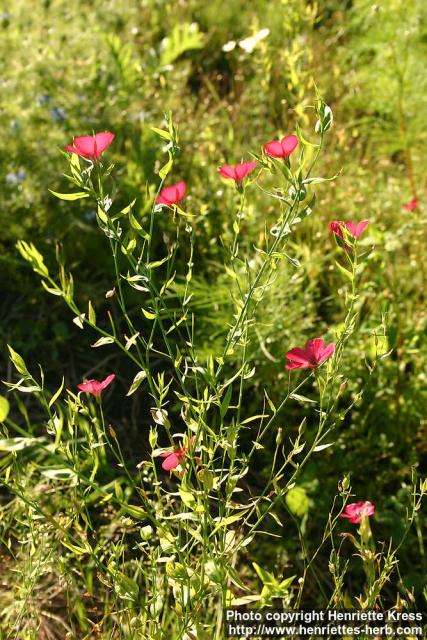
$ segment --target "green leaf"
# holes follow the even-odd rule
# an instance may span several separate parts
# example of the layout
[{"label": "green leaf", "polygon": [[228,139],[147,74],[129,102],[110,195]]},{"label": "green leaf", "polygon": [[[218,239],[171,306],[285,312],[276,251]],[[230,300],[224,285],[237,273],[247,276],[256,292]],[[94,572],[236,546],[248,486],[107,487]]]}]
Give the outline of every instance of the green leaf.
[{"label": "green leaf", "polygon": [[313,450],[313,452],[318,452],[330,447],[334,445],[335,443],[333,442],[331,443],[329,443],[321,445],[316,446]]},{"label": "green leaf", "polygon": [[93,306],[90,300],[89,299],[88,306],[88,314],[89,322],[94,325],[96,325],[96,314],[94,310]]},{"label": "green leaf", "polygon": [[131,212],[129,215],[129,219],[131,227],[135,230],[137,231],[141,231],[142,229],[142,227],[136,219],[134,215]]},{"label": "green leaf", "polygon": [[296,128],[296,134],[300,142],[301,142],[306,146],[317,148],[319,147],[319,144],[315,144],[310,142],[304,137],[300,128],[297,123]]},{"label": "green leaf", "polygon": [[7,345],[9,350],[10,356],[10,358],[16,369],[20,374],[25,375],[29,375],[29,373],[26,367],[25,363],[23,359],[18,353],[14,351],[10,345]]},{"label": "green leaf", "polygon": [[49,287],[46,283],[45,281],[41,280],[41,283],[44,289],[49,293],[56,296],[62,296],[64,295],[63,291],[62,291],[58,288]]},{"label": "green leaf", "polygon": [[301,394],[291,393],[289,397],[298,401],[302,403],[308,403],[317,404],[317,401],[311,399],[305,396],[299,395]]},{"label": "green leaf", "polygon": [[50,409],[60,395],[64,387],[64,376],[62,379],[62,382],[59,388],[55,394],[54,394],[49,402],[49,407]]},{"label": "green leaf", "polygon": [[6,419],[9,413],[10,407],[10,405],[8,401],[4,396],[0,396],[0,422],[4,422]]},{"label": "green leaf", "polygon": [[136,332],[134,335],[129,338],[127,338],[125,345],[125,350],[128,351],[131,347],[135,345],[140,334],[140,332]]},{"label": "green leaf", "polygon": [[151,130],[164,139],[169,140],[169,141],[172,139],[171,134],[167,131],[154,127],[150,127]]},{"label": "green leaf", "polygon": [[281,581],[279,587],[280,590],[284,590],[288,589],[296,577],[296,575],[294,575]]},{"label": "green leaf", "polygon": [[44,469],[40,471],[43,476],[53,480],[69,480],[73,478],[77,478],[76,473],[71,469],[64,467],[59,467],[61,468]]},{"label": "green leaf", "polygon": [[335,261],[335,263],[339,270],[351,281],[353,280],[353,276],[351,272],[345,268],[337,261]]},{"label": "green leaf", "polygon": [[50,189],[49,190],[53,195],[62,200],[69,201],[75,201],[80,199],[89,197],[89,194],[85,192],[79,192],[66,194],[62,193],[58,193]]},{"label": "green leaf", "polygon": [[330,178],[314,177],[307,178],[301,182],[303,183],[301,184],[315,184],[332,181],[336,179],[340,174],[340,172]]},{"label": "green leaf", "polygon": [[267,391],[264,388],[264,394],[268,404],[271,410],[274,414],[278,411],[277,410],[274,404],[268,395]]},{"label": "green leaf", "polygon": [[159,177],[163,180],[164,180],[170,171],[172,167],[173,163],[173,158],[171,153],[169,151],[169,158],[165,165],[160,169],[159,173]]},{"label": "green leaf", "polygon": [[121,250],[124,255],[127,255],[131,253],[135,249],[136,245],[136,240],[135,238],[131,238],[128,243],[126,247],[122,244],[121,246]]},{"label": "green leaf", "polygon": [[224,265],[225,270],[226,272],[232,279],[237,280],[238,278],[237,274],[230,268],[226,265]]},{"label": "green leaf", "polygon": [[135,518],[140,520],[145,519],[147,515],[146,511],[142,508],[136,505],[132,505],[128,504],[130,505],[122,505],[122,507],[126,513]]},{"label": "green leaf", "polygon": [[120,214],[125,215],[129,213],[132,209],[135,204],[136,200],[136,197],[131,203],[120,211]]},{"label": "green leaf", "polygon": [[208,468],[204,467],[197,474],[199,479],[204,486],[208,491],[211,491],[213,487],[214,481],[214,477],[212,473]]},{"label": "green leaf", "polygon": [[5,439],[0,440],[0,451],[7,452],[13,452],[23,450],[27,448],[33,447],[39,444],[39,440],[35,438],[21,437]]},{"label": "green leaf", "polygon": [[60,544],[71,550],[74,554],[78,555],[82,555],[86,554],[91,553],[91,549],[89,544],[86,540],[81,547],[72,543],[69,540],[63,539]]},{"label": "green leaf", "polygon": [[39,274],[45,277],[49,276],[48,270],[44,263],[44,260],[42,255],[36,248],[33,243],[28,243],[24,241],[18,241],[16,245],[17,249],[25,260],[30,263],[34,271]]},{"label": "green leaf", "polygon": [[182,500],[185,505],[190,508],[194,508],[196,501],[196,499],[194,495],[180,486],[179,489],[179,493]]},{"label": "green leaf", "polygon": [[103,337],[99,339],[96,342],[90,346],[94,348],[95,348],[109,344],[115,343],[114,342],[114,338],[112,337]]},{"label": "green leaf", "polygon": [[147,376],[145,371],[141,370],[136,374],[127,394],[125,395],[129,396],[133,394],[139,387],[144,380],[145,380]]},{"label": "green leaf", "polygon": [[292,224],[298,224],[305,218],[311,214],[315,205],[316,200],[316,196],[314,194],[313,196],[308,204],[299,212],[298,212],[297,216],[293,219]]},{"label": "green leaf", "polygon": [[215,521],[220,520],[210,535],[211,536],[217,533],[218,530],[242,519],[245,514],[250,510],[250,507],[242,510],[235,514],[228,516],[224,518],[215,518]]},{"label": "green leaf", "polygon": [[220,406],[220,415],[222,419],[223,419],[226,414],[227,413],[231,398],[232,392],[232,386],[231,383],[228,387]]},{"label": "green leaf", "polygon": [[148,311],[143,308],[141,309],[143,313],[146,318],[152,320],[156,318],[157,317],[155,313]]},{"label": "green leaf", "polygon": [[168,255],[162,259],[157,261],[151,262],[147,265],[147,269],[154,269],[160,266],[169,260],[170,256]]},{"label": "green leaf", "polygon": [[139,592],[139,586],[135,580],[127,576],[121,572],[117,571],[109,564],[109,569],[114,577],[113,587],[118,596],[124,600],[128,600],[135,601],[138,596]]},{"label": "green leaf", "polygon": [[255,562],[253,562],[252,565],[263,584],[264,585],[272,586],[276,586],[277,585],[277,581],[273,575],[265,570],[259,565]]},{"label": "green leaf", "polygon": [[83,330],[84,328],[84,322],[86,314],[84,313],[81,314],[73,319],[73,323],[81,329]]},{"label": "green leaf", "polygon": [[101,207],[98,204],[97,215],[98,217],[101,222],[106,225],[108,224],[108,218],[107,216]]},{"label": "green leaf", "polygon": [[250,422],[262,420],[269,417],[268,414],[259,414],[250,417],[244,420],[239,424],[243,425],[251,423]]},{"label": "green leaf", "polygon": [[80,160],[78,154],[74,153],[72,153],[70,159],[70,168],[73,175],[73,176],[77,182],[81,182],[81,173]]}]

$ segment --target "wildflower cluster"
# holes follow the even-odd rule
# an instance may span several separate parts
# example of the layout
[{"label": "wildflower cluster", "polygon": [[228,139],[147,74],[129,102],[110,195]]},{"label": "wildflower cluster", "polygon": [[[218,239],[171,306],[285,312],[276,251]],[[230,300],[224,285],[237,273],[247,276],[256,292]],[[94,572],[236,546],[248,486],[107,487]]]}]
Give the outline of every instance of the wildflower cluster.
[{"label": "wildflower cluster", "polygon": [[[200,621],[200,605],[208,599],[219,606],[245,604],[253,598],[267,605],[280,597],[286,607],[301,600],[308,564],[296,586],[294,574],[280,579],[252,564],[263,585],[260,593],[245,599],[236,569],[254,538],[280,521],[278,512],[304,517],[310,504],[301,480],[302,471],[313,457],[336,444],[324,440],[338,426],[337,412],[346,382],[339,368],[345,348],[356,328],[358,312],[356,306],[360,253],[358,244],[370,221],[331,220],[329,227],[349,268],[336,263],[350,283],[344,302],[346,313],[340,329],[328,328],[334,342],[318,336],[286,351],[281,396],[276,400],[266,388],[260,394],[260,412],[248,416],[244,402],[254,369],[251,352],[255,323],[282,261],[297,269],[299,261],[289,255],[290,237],[315,206],[315,193],[308,193],[322,179],[311,176],[333,118],[330,109],[319,98],[315,107],[318,142],[306,149],[305,137],[293,134],[265,143],[262,152],[251,160],[218,166],[217,175],[234,183],[238,209],[233,222],[230,247],[224,239],[225,272],[232,282],[229,288],[232,314],[223,332],[221,350],[206,356],[196,349],[198,312],[192,287],[195,254],[195,215],[182,209],[188,186],[183,180],[166,184],[178,152],[178,133],[169,116],[166,129],[152,129],[166,142],[167,162],[159,171],[160,184],[147,190],[148,197],[140,216],[134,202],[117,212],[114,201],[116,189],[109,189],[113,165],[104,166],[104,155],[116,136],[110,131],[76,137],[64,148],[70,152],[70,179],[80,190],[70,194],[51,192],[61,200],[93,199],[97,223],[110,245],[114,266],[114,280],[104,298],[117,306],[117,313],[102,316],[90,301],[85,312],[75,299],[73,277],[66,270],[62,254],[58,250],[59,282],[52,275],[36,246],[22,241],[17,246],[51,294],[62,297],[72,311],[76,327],[97,332],[100,338],[91,344],[94,349],[115,345],[130,365],[137,368],[125,398],[139,393],[145,406],[149,397],[149,432],[143,439],[144,455],[135,462],[121,447],[122,430],[105,419],[103,394],[119,376],[119,368],[102,379],[85,379],[76,386],[81,393],[68,392],[65,411],[60,402],[65,382],[50,399],[45,393],[44,382],[35,380],[18,354],[11,349],[11,359],[22,377],[12,390],[30,392],[35,389],[48,413],[48,433],[55,435],[55,451],[64,469],[79,478],[76,491],[91,492],[91,501],[110,502],[126,516],[124,528],[139,527],[138,560],[131,558],[125,538],[103,550],[103,560],[97,564],[99,580],[104,584],[117,584],[116,597],[136,607],[142,598],[145,620],[155,618],[172,598],[182,637],[195,637],[194,629],[215,629],[216,638],[221,632],[221,618]],[[371,501],[348,503],[352,491],[347,480],[340,490],[343,506],[331,508],[321,548],[332,539],[340,517],[360,526],[359,539],[349,533],[341,534],[360,549],[371,587],[377,578],[372,563],[372,534],[368,520],[376,511]],[[252,184],[270,197],[279,210],[270,229],[266,223],[261,242],[250,259],[241,250],[248,189]],[[246,483],[272,431],[275,444],[269,474],[261,488],[255,489]],[[96,555],[89,537],[79,544],[80,519],[61,529],[65,546],[75,553]],[[290,402],[316,407],[288,433],[281,425]],[[164,215],[163,222],[173,224],[174,238],[164,232],[159,250],[152,242],[157,220],[167,206],[173,213],[173,221]],[[107,478],[113,463],[121,473],[113,488],[101,483],[102,470]],[[176,256],[182,250],[188,271],[177,276]],[[338,576],[337,559],[331,556],[330,570],[335,580]],[[141,597],[138,580],[144,575],[146,595]],[[131,290],[139,304],[130,306],[126,294]],[[340,410],[340,422],[357,400]],[[279,181],[271,192],[263,179]],[[316,399],[301,395],[304,386],[311,395],[313,386]],[[299,160],[291,156],[302,145]],[[87,455],[84,465],[78,458]],[[122,558],[127,569],[121,572]]]}]

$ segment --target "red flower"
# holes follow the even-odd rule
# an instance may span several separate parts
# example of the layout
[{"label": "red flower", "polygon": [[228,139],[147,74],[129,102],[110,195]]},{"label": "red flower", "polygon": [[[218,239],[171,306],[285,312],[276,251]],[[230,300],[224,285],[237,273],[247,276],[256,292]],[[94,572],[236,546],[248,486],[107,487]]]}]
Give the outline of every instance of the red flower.
[{"label": "red flower", "polygon": [[305,369],[309,368],[314,369],[330,357],[331,357],[335,350],[335,344],[333,343],[327,344],[326,346],[322,338],[318,338],[307,341],[305,348],[296,347],[287,352],[285,357],[290,361],[286,365],[287,370],[298,369]]},{"label": "red flower", "polygon": [[163,188],[156,200],[156,204],[163,204],[168,206],[177,205],[183,198],[186,192],[186,183],[182,181],[170,186],[168,186]]},{"label": "red flower", "polygon": [[281,140],[271,141],[265,144],[265,153],[269,156],[276,158],[288,158],[294,150],[295,150],[299,143],[298,139],[294,134],[287,136],[283,137]]},{"label": "red flower", "polygon": [[115,378],[115,374],[111,374],[102,381],[99,381],[92,379],[78,385],[78,389],[87,393],[90,393],[96,397],[100,396],[101,392],[107,387],[108,387]]},{"label": "red flower", "polygon": [[111,144],[115,136],[112,132],[108,132],[97,133],[96,135],[75,137],[73,140],[72,146],[69,145],[65,146],[65,149],[82,157],[88,158],[94,161],[98,160],[104,152]]},{"label": "red flower", "polygon": [[360,523],[363,517],[369,517],[375,513],[375,506],[371,502],[367,501],[358,502],[346,505],[345,509],[340,515],[340,517],[348,518],[350,523],[356,524]]},{"label": "red flower", "polygon": [[340,237],[344,239],[344,233],[343,229],[347,229],[348,233],[356,239],[359,239],[365,229],[369,223],[369,220],[364,220],[358,223],[339,221],[334,221],[330,222],[329,227],[331,231]]},{"label": "red flower", "polygon": [[162,468],[167,471],[175,469],[181,462],[185,456],[188,452],[195,439],[193,436],[189,441],[189,445],[186,447],[180,447],[170,452],[161,453],[159,457],[166,458],[162,464]]},{"label": "red flower", "polygon": [[244,162],[240,163],[233,166],[229,165],[225,165],[218,168],[219,173],[223,178],[233,179],[237,182],[241,182],[246,176],[254,170],[257,165],[257,161],[250,162],[249,160]]},{"label": "red flower", "polygon": [[403,205],[402,208],[407,211],[411,211],[415,210],[418,206],[419,203],[417,198],[413,198],[411,201]]}]

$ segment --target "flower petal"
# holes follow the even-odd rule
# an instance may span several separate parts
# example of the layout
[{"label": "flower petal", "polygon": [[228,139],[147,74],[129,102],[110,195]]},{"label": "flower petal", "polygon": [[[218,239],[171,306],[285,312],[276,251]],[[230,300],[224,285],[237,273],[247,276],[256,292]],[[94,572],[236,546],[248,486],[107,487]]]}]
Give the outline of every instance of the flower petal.
[{"label": "flower petal", "polygon": [[271,141],[267,143],[266,143],[264,149],[265,147],[265,153],[268,155],[272,157],[277,157],[279,158],[284,156],[284,152],[281,144],[280,141]]},{"label": "flower petal", "polygon": [[308,356],[305,350],[299,347],[295,347],[286,353],[285,357],[291,362],[287,363],[292,366],[285,365],[289,368],[305,368],[310,367],[311,364]]},{"label": "flower petal", "polygon": [[329,223],[329,227],[330,231],[334,233],[340,237],[343,238],[343,232],[342,228],[345,224],[341,221],[337,220]]},{"label": "flower petal", "polygon": [[315,338],[307,341],[305,349],[310,360],[314,360],[318,363],[323,351],[324,347],[324,342],[322,338]]},{"label": "flower petal", "polygon": [[285,368],[289,370],[299,369],[303,369],[312,368],[310,364],[311,363],[300,363],[293,361],[288,361],[290,362],[286,363]]},{"label": "flower petal", "polygon": [[245,177],[256,167],[258,163],[256,162],[257,161],[253,162],[246,161],[235,166],[235,170],[236,176],[239,181],[244,179],[243,178]]},{"label": "flower petal", "polygon": [[102,390],[109,386],[111,383],[115,378],[116,377],[115,374],[110,374],[110,375],[106,377],[102,382],[101,380],[100,387],[101,385]]},{"label": "flower petal", "polygon": [[293,134],[292,134],[281,139],[281,144],[283,151],[283,155],[289,156],[296,148],[298,146],[299,142],[297,137]]},{"label": "flower petal", "polygon": [[335,351],[335,347],[336,347],[335,343],[331,343],[325,346],[324,347],[322,353],[318,361],[319,363],[320,364],[327,360],[328,358],[332,356]]},{"label": "flower petal", "polygon": [[175,188],[176,186],[177,196],[177,202],[179,202],[184,196],[186,192],[186,183],[183,181],[179,181],[181,182],[176,183]]},{"label": "flower petal", "polygon": [[102,390],[100,381],[91,379],[93,380],[88,380],[78,385],[77,386],[78,389],[84,392],[89,393],[95,396],[99,396]]},{"label": "flower petal", "polygon": [[186,190],[186,183],[182,181],[172,185],[163,188],[156,200],[157,204],[165,204],[169,206],[176,204],[184,197]]},{"label": "flower petal", "polygon": [[97,151],[97,155],[100,156],[110,145],[114,139],[115,135],[114,133],[107,131],[105,132],[98,133],[95,135],[95,139]]},{"label": "flower petal", "polygon": [[96,156],[96,145],[95,136],[80,136],[73,139],[73,145],[77,150],[78,154],[86,157],[93,158]]},{"label": "flower petal", "polygon": [[223,177],[229,179],[236,179],[235,167],[228,165],[224,165],[218,168],[218,173]]},{"label": "flower petal", "polygon": [[180,457],[174,452],[170,453],[170,455],[169,453],[162,464],[162,468],[167,471],[171,470],[177,467],[180,463]]},{"label": "flower petal", "polygon": [[348,518],[350,523],[357,524],[361,522],[362,517],[369,517],[375,513],[375,507],[372,503],[368,501],[363,501],[365,502],[360,502],[348,504],[340,515],[340,517]]},{"label": "flower petal", "polygon": [[356,225],[356,227],[355,234],[354,234],[357,239],[360,238],[360,237],[365,229],[369,223],[369,220],[364,220],[360,222]]},{"label": "flower petal", "polygon": [[411,211],[415,210],[418,206],[419,203],[417,198],[413,198],[411,201],[403,205],[402,208],[407,211]]}]

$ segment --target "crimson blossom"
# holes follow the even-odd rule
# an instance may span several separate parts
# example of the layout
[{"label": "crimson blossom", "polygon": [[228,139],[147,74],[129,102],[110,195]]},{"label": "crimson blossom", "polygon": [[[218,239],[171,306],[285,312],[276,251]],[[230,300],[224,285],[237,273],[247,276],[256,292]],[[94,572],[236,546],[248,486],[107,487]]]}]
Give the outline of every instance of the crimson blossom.
[{"label": "crimson blossom", "polygon": [[417,198],[413,198],[412,200],[402,206],[403,209],[407,211],[411,211],[415,210],[418,206],[419,202]]},{"label": "crimson blossom", "polygon": [[367,226],[369,224],[369,220],[366,219],[358,223],[341,221],[339,220],[333,221],[329,223],[329,229],[334,233],[340,237],[344,239],[344,228],[355,240],[359,239]]},{"label": "crimson blossom", "polygon": [[164,187],[161,191],[156,200],[156,204],[162,204],[166,205],[170,207],[178,204],[182,200],[185,195],[186,191],[186,183],[183,181],[182,181],[170,186]]},{"label": "crimson blossom", "polygon": [[94,379],[88,380],[81,384],[77,385],[78,389],[87,393],[94,395],[95,397],[99,397],[104,389],[110,385],[116,377],[115,374],[111,374],[102,381],[99,381]]},{"label": "crimson blossom", "polygon": [[218,168],[218,171],[221,176],[228,179],[232,179],[237,182],[241,182],[245,177],[255,169],[258,163],[257,161],[247,161],[240,163],[233,166],[231,165],[224,165]]},{"label": "crimson blossom", "polygon": [[284,137],[280,140],[271,141],[265,144],[265,152],[268,156],[276,158],[288,158],[294,150],[295,150],[299,143],[297,136],[296,137],[294,134]]},{"label": "crimson blossom", "polygon": [[90,136],[81,136],[73,138],[72,145],[65,146],[65,149],[82,157],[95,161],[99,160],[102,155],[110,145],[115,137],[114,133],[106,131]]},{"label": "crimson blossom", "polygon": [[326,345],[322,338],[316,338],[307,341],[304,349],[300,347],[296,347],[287,352],[285,357],[290,361],[286,365],[287,370],[300,369],[314,369],[331,357],[335,350],[335,344],[333,343]]},{"label": "crimson blossom", "polygon": [[357,524],[361,522],[362,518],[372,516],[375,512],[375,506],[371,502],[367,501],[360,501],[362,502],[353,503],[346,505],[345,509],[340,515],[340,517],[347,518],[350,523]]},{"label": "crimson blossom", "polygon": [[168,452],[161,453],[159,457],[165,458],[162,464],[162,468],[167,471],[173,470],[178,466],[185,457],[194,441],[195,437],[191,437],[188,447],[182,446],[177,448],[172,451]]}]

